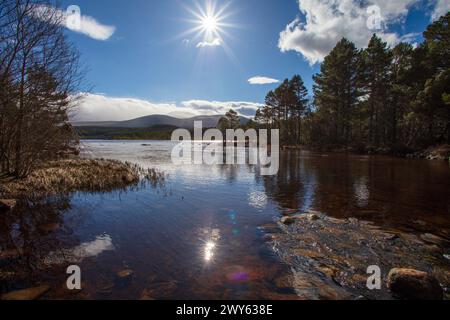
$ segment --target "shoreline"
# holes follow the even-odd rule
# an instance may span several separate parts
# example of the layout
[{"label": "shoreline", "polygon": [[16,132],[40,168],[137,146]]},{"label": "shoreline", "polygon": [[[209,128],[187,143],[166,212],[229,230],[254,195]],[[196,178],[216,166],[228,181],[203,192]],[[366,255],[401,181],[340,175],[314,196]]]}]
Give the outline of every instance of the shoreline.
[{"label": "shoreline", "polygon": [[440,145],[431,147],[417,151],[412,150],[378,147],[380,148],[370,147],[359,148],[350,146],[311,146],[305,145],[293,146],[287,145],[280,148],[285,151],[294,150],[306,150],[314,152],[321,152],[337,154],[365,155],[370,156],[387,156],[396,158],[426,160],[450,161],[450,145]]}]

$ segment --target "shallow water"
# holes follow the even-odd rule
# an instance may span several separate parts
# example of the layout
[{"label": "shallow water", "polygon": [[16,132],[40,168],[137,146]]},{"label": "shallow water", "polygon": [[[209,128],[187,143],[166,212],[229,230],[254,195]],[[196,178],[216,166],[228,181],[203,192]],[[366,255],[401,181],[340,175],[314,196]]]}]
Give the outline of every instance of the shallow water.
[{"label": "shallow water", "polygon": [[[401,229],[410,232],[429,232],[446,238],[450,238],[450,168],[448,163],[378,157],[323,154],[300,151],[282,152],[279,175],[271,177],[260,176],[254,166],[203,166],[189,165],[175,166],[170,162],[171,142],[84,141],[83,156],[128,161],[163,172],[166,178],[163,183],[149,183],[123,191],[104,193],[81,193],[55,198],[42,203],[21,205],[11,214],[0,217],[0,245],[3,249],[19,248],[23,255],[19,260],[2,268],[21,268],[19,279],[1,282],[0,293],[41,283],[50,283],[53,287],[47,298],[92,299],[137,299],[142,298],[171,299],[292,299],[297,297],[288,285],[279,285],[280,279],[290,271],[264,241],[264,233],[259,227],[277,220],[283,215],[299,213],[314,210],[339,218],[354,217],[375,222],[379,226]],[[70,263],[81,266],[83,290],[75,294],[69,292],[64,288],[66,276],[65,269]],[[118,279],[117,272],[129,268],[135,273],[130,280]],[[57,226],[49,231],[48,224]]]}]

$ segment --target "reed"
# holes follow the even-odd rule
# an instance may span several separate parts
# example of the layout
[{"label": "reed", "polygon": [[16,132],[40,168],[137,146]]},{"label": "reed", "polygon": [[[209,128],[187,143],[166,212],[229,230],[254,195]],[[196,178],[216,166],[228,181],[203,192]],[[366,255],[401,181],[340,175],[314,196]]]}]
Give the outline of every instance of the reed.
[{"label": "reed", "polygon": [[24,179],[4,179],[0,185],[0,197],[5,198],[31,198],[54,195],[60,193],[68,193],[77,191],[96,192],[104,192],[129,187],[127,186],[136,185],[143,180],[157,180],[159,174],[154,170],[148,169],[144,169],[134,164],[112,160],[98,159],[67,159],[65,160],[54,161],[44,164]]}]

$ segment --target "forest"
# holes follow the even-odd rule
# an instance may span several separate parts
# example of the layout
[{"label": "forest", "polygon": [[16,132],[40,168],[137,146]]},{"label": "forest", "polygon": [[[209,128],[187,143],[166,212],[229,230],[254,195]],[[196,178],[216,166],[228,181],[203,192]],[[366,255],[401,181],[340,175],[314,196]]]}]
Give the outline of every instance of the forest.
[{"label": "forest", "polygon": [[429,26],[423,34],[424,41],[419,44],[400,43],[392,48],[374,33],[366,49],[359,50],[352,42],[345,38],[339,41],[320,66],[320,72],[315,75],[312,95],[308,92],[300,75],[296,75],[282,82],[280,86],[268,93],[265,99],[265,106],[258,110],[255,119],[255,125],[260,128],[279,129],[283,145],[308,145],[322,147],[346,147],[362,151],[382,149],[397,152],[419,150],[435,145],[450,143],[450,34],[449,29],[450,13]]}]

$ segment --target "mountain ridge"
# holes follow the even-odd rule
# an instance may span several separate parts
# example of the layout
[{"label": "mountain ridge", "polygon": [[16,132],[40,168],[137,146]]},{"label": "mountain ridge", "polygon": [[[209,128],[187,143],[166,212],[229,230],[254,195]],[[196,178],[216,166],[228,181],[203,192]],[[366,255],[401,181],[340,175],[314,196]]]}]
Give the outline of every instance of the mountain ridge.
[{"label": "mountain ridge", "polygon": [[[174,127],[188,129],[193,129],[195,121],[203,121],[203,128],[216,128],[219,121],[224,115],[201,116],[197,116],[189,118],[178,118],[173,116],[163,115],[150,115],[146,116],[124,121],[86,121],[72,122],[73,127],[97,127],[120,128],[147,128],[159,125],[173,126]],[[240,118],[241,124],[245,124],[251,119],[241,116]]]}]

